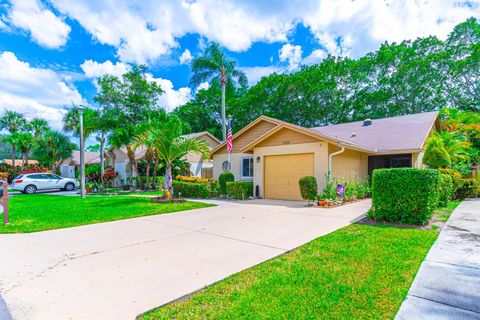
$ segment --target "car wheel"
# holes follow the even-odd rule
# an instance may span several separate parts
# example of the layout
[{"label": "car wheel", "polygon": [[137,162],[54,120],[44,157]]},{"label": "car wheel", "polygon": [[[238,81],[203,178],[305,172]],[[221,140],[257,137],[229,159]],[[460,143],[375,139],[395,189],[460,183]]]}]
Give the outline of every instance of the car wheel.
[{"label": "car wheel", "polygon": [[75,185],[72,183],[67,183],[64,188],[65,191],[73,191],[75,189]]},{"label": "car wheel", "polygon": [[37,187],[33,185],[29,185],[24,188],[24,193],[29,194],[33,194],[37,191]]}]

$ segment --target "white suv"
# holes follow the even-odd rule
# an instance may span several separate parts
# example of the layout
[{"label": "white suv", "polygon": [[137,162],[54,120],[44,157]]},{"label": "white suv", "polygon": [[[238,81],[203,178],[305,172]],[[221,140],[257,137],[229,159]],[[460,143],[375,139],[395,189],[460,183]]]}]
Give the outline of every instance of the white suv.
[{"label": "white suv", "polygon": [[11,189],[21,191],[22,193],[33,194],[38,190],[59,189],[67,191],[72,191],[79,187],[79,182],[74,179],[66,178],[61,177],[57,175],[48,173],[34,173],[30,174],[24,174],[17,177],[13,180],[11,185]]}]

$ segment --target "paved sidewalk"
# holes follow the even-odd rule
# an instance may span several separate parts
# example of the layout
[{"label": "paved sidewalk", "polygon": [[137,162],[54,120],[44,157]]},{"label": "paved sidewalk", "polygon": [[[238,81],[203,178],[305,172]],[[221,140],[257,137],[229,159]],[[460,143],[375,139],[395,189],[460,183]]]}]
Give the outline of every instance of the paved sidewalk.
[{"label": "paved sidewalk", "polygon": [[[348,225],[364,215],[370,207],[370,201],[366,200],[331,209],[306,208],[304,202],[255,200],[238,202],[215,201],[218,206],[174,213],[142,217],[105,223],[27,234],[0,234],[0,292],[14,320],[75,319],[96,319],[109,320],[135,319],[138,314],[193,292],[233,274],[293,249],[316,238]],[[2,305],[0,300],[0,319],[4,320],[2,313]]]},{"label": "paved sidewalk", "polygon": [[480,319],[480,199],[471,201],[464,201],[456,208],[439,237],[422,264],[410,289],[407,298],[403,303],[396,317],[397,320],[405,320],[416,319],[420,320],[467,319],[471,320]]}]

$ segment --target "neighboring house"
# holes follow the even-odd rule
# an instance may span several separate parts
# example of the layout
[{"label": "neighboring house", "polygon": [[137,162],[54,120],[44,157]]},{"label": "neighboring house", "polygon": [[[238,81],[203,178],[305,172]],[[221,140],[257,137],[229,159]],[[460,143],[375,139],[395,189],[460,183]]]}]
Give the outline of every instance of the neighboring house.
[{"label": "neighboring house", "polygon": [[[130,177],[132,168],[131,168],[126,149],[123,147],[119,149],[113,147],[108,150],[107,155],[110,162],[109,164],[113,166],[115,171],[118,173],[123,183]],[[191,175],[206,177],[212,177],[213,173],[213,162],[209,159],[204,159],[201,155],[194,153],[189,153],[184,158],[190,165]],[[195,133],[184,135],[181,137],[192,138],[199,138],[205,140],[211,150],[219,145],[220,141],[210,133],[205,131],[206,132]],[[146,148],[143,146],[139,146],[135,151],[135,158],[138,160],[142,160],[145,156]]]},{"label": "neighboring house", "polygon": [[[6,159],[0,160],[0,163],[4,163],[11,166],[12,164],[12,159],[10,158],[11,159]],[[36,160],[30,160],[29,158],[28,163],[30,165],[37,165],[38,163],[38,161]],[[22,159],[16,159],[15,161],[15,165],[18,166],[20,166],[22,163]]]},{"label": "neighboring house", "polygon": [[[209,159],[205,159],[200,154],[190,152],[186,155],[185,159],[190,165],[190,170],[192,175],[194,176],[210,178],[213,177],[213,162]],[[204,140],[208,145],[210,150],[212,150],[218,146],[221,142],[217,138],[205,130],[204,132],[188,134],[182,137],[189,138],[199,138]]]},{"label": "neighboring house", "polygon": [[[75,172],[80,169],[80,151],[75,149],[72,153],[72,156],[61,161],[59,165],[60,171],[60,176],[68,178],[75,178]],[[85,165],[94,164],[100,164],[100,152],[95,152],[85,151],[84,155],[85,159]]]},{"label": "neighboring house", "polygon": [[[329,172],[341,181],[346,180],[361,179],[370,174],[375,168],[396,167],[421,167],[425,142],[432,132],[440,130],[440,124],[437,111],[424,113],[311,128],[307,128],[264,116],[260,117],[242,129],[233,136],[233,148],[231,156],[231,171],[238,181],[254,181],[254,196],[263,198],[293,200],[301,200],[298,182],[302,176],[315,176],[319,183],[319,191],[323,190]],[[228,170],[226,145],[225,141],[212,151],[214,170],[213,176],[216,180],[222,172]]]}]

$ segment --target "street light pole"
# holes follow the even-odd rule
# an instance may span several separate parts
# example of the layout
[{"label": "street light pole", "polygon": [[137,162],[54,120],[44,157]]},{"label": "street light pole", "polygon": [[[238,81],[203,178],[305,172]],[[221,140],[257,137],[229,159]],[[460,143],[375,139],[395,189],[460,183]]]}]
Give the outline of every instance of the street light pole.
[{"label": "street light pole", "polygon": [[81,194],[81,198],[85,198],[85,182],[86,184],[85,177],[85,171],[84,150],[84,140],[83,119],[83,115],[84,107],[82,106],[78,106],[77,109],[79,114],[80,130],[80,174]]}]

